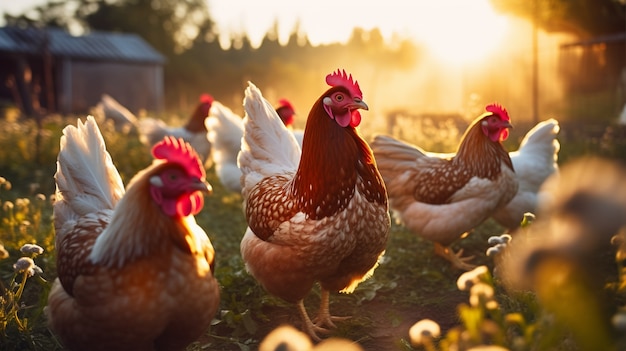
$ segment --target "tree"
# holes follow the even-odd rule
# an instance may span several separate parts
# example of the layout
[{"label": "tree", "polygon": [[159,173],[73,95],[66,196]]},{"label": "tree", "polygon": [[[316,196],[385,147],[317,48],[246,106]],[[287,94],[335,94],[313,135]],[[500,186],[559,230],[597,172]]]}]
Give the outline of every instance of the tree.
[{"label": "tree", "polygon": [[492,5],[498,11],[533,20],[536,13],[538,26],[548,32],[559,32],[573,34],[582,39],[600,35],[623,32],[625,27],[625,10],[623,2],[616,0],[491,0]]}]

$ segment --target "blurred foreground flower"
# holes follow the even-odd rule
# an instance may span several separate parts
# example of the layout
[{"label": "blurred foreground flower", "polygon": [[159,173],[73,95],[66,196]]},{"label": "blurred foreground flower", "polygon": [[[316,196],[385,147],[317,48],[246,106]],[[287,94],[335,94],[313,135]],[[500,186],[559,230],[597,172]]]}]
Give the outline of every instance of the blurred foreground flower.
[{"label": "blurred foreground flower", "polygon": [[288,325],[284,325],[275,329],[266,336],[259,346],[259,351],[364,351],[359,345],[349,340],[340,338],[332,338],[326,339],[314,346],[310,340],[309,336],[293,327]]},{"label": "blurred foreground flower", "polygon": [[2,243],[0,243],[0,260],[3,259],[8,258],[9,256],[9,252],[7,251]]},{"label": "blurred foreground flower", "polygon": [[610,350],[614,342],[611,335],[610,317],[607,313],[607,297],[604,285],[611,265],[615,266],[615,260],[606,263],[606,253],[612,252],[611,239],[626,227],[626,170],[616,163],[596,158],[584,158],[564,165],[561,169],[560,175],[549,178],[544,185],[546,196],[539,205],[536,221],[516,234],[515,240],[508,244],[508,254],[502,262],[502,279],[511,291],[530,290],[535,292],[540,304],[554,315],[559,324],[566,326],[571,332],[580,350]]},{"label": "blurred foreground flower", "polygon": [[423,345],[426,350],[435,350],[433,343],[433,339],[438,338],[441,332],[439,324],[432,320],[428,319],[424,319],[419,321],[412,326],[409,331],[410,340],[412,345],[417,346]]},{"label": "blurred foreground flower", "polygon": [[487,266],[479,266],[470,271],[462,273],[457,280],[457,286],[459,290],[463,291],[470,290],[472,287],[474,285],[489,277],[489,272]]}]

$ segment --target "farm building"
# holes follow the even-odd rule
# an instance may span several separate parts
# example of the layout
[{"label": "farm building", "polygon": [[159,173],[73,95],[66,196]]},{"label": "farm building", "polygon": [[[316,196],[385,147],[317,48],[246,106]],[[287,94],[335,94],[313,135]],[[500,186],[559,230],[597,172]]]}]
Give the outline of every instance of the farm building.
[{"label": "farm building", "polygon": [[103,93],[109,94],[134,113],[142,109],[159,112],[162,108],[163,94],[163,66],[166,58],[158,52],[137,35],[105,32],[93,32],[80,36],[74,36],[61,29],[55,28],[38,28],[0,27],[0,105],[15,105],[28,117],[40,112],[75,113],[80,114],[87,113],[100,99]]}]

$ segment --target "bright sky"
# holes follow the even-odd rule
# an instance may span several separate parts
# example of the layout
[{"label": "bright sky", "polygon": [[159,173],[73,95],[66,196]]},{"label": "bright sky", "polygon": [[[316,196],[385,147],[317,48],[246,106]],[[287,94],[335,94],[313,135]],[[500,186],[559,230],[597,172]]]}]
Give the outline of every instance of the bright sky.
[{"label": "bright sky", "polygon": [[[353,28],[357,26],[367,30],[378,27],[386,38],[390,38],[394,32],[403,36],[414,38],[423,43],[438,57],[450,62],[463,62],[481,58],[490,54],[494,51],[507,30],[507,21],[505,17],[494,12],[488,0],[380,0],[374,1],[362,0],[207,0],[210,13],[220,32],[220,43],[228,43],[232,33],[246,32],[254,45],[258,45],[269,29],[278,21],[280,41],[285,42],[298,23],[313,44],[343,41],[349,38]],[[6,12],[16,15],[36,4],[45,3],[46,0],[23,0],[19,1],[1,0],[0,5],[0,16]]]},{"label": "bright sky", "polygon": [[465,52],[466,59],[474,59],[490,53],[503,37],[507,27],[507,18],[494,12],[488,0],[386,0],[382,1],[352,0],[267,0],[263,1],[241,0],[207,0],[210,11],[222,35],[220,39],[222,43],[228,42],[230,33],[244,31],[248,33],[253,45],[257,45],[278,18],[280,39],[285,42],[297,22],[314,45],[335,41],[343,41],[349,38],[353,28],[357,26],[368,30],[376,27],[380,28],[385,37],[390,38],[394,32],[424,42],[438,57],[453,61],[465,61],[458,52]]}]

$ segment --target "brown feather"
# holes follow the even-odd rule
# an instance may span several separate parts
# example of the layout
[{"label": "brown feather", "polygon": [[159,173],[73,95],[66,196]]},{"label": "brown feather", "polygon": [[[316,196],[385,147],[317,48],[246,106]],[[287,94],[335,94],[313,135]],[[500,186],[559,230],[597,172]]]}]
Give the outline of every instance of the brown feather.
[{"label": "brown feather", "polygon": [[466,131],[455,155],[447,159],[432,159],[431,167],[423,168],[414,180],[414,196],[417,201],[432,204],[444,204],[449,202],[450,197],[454,195],[459,189],[463,188],[472,177],[494,180],[501,174],[501,166],[503,162],[513,171],[513,166],[510,157],[499,141],[495,142],[489,139],[481,130],[481,122],[491,114],[476,119]]}]

